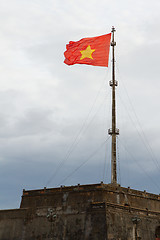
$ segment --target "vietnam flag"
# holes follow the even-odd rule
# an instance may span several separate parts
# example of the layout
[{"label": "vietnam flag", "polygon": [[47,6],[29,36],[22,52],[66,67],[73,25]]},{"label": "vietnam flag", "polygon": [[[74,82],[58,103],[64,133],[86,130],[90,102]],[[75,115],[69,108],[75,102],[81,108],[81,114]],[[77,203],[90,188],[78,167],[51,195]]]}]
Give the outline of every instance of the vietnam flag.
[{"label": "vietnam flag", "polygon": [[76,42],[70,41],[66,46],[66,50],[64,53],[65,58],[64,63],[68,65],[81,64],[85,64],[97,66],[101,66],[108,67],[109,52],[110,46],[111,33],[105,35],[94,37],[88,38],[84,38]]}]

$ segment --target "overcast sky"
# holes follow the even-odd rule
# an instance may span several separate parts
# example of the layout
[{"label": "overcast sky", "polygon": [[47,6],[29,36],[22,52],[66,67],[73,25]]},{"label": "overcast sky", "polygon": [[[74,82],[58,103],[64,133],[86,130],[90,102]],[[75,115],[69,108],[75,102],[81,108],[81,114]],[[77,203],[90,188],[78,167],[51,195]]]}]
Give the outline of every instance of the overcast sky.
[{"label": "overcast sky", "polygon": [[62,185],[70,185],[96,183],[102,182],[110,183],[111,139],[108,139],[108,130],[111,126],[111,89],[108,83],[111,78],[111,55],[109,61],[109,68],[80,65],[68,66],[63,63],[65,46],[70,41],[77,41],[85,37],[92,37],[102,35],[110,32],[113,25],[116,29],[116,79],[119,83],[117,90],[117,127],[121,130],[117,143],[118,181],[123,186],[160,194],[160,143],[159,139],[160,131],[160,73],[159,69],[160,55],[160,0],[111,0],[28,0],[0,0],[0,187],[1,191],[0,200],[0,208],[19,208],[23,188],[24,189],[33,189],[46,187],[56,187]]}]

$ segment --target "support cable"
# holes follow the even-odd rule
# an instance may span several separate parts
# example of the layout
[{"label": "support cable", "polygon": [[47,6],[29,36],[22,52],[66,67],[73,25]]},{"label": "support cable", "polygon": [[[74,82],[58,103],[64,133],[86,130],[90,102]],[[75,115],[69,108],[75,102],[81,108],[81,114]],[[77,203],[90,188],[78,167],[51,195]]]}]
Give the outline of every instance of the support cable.
[{"label": "support cable", "polygon": [[120,141],[122,145],[126,152],[128,152],[128,154],[132,157],[135,162],[139,167],[145,174],[152,182],[157,188],[159,192],[160,191],[160,187],[149,174],[145,171],[144,166],[141,165],[139,161],[137,161],[135,157],[134,158],[133,153],[132,155],[130,151],[128,151],[128,150],[122,143],[121,141]]},{"label": "support cable", "polygon": [[110,135],[105,142],[104,142],[98,147],[96,151],[95,151],[82,163],[71,172],[67,177],[63,179],[64,180],[60,182],[57,186],[61,185],[63,183],[68,179],[76,172],[84,165],[99,151],[105,144],[110,138]]},{"label": "support cable", "polygon": [[[80,129],[76,135],[74,139],[67,152],[67,153],[54,172],[47,182],[46,184],[46,188],[48,186],[51,181],[53,181],[53,180],[56,176],[64,164],[69,158],[71,154],[74,150],[75,148],[78,144],[80,140],[80,135],[81,135],[83,131],[87,130],[88,126],[87,128],[86,125],[88,120],[94,108],[101,91],[104,85],[106,78],[106,76],[102,83],[94,100],[89,112],[86,117]],[[92,118],[90,122],[89,121],[88,125],[89,126],[95,117],[100,108],[98,110]],[[107,98],[109,94],[110,93],[108,93]],[[107,74],[108,76],[108,73]],[[106,96],[105,97],[106,99]]]},{"label": "support cable", "polygon": [[119,150],[119,137],[117,137],[117,155],[118,169],[118,181],[121,186],[121,177],[120,164]]},{"label": "support cable", "polygon": [[[131,121],[135,127],[139,136],[143,143],[151,158],[151,159],[155,165],[157,169],[158,168],[160,171],[160,166],[157,159],[156,158],[150,145],[145,135],[140,123],[138,119],[138,117],[136,117],[137,119],[137,121],[141,130],[143,134],[143,136],[137,127],[126,106],[124,102],[120,96],[119,94],[119,97],[122,103],[125,108],[128,115]],[[135,117],[136,115],[134,111]]]},{"label": "support cable", "polygon": [[[128,110],[127,112],[132,122],[135,126],[138,133],[143,143],[147,150],[150,155],[151,159],[157,168],[160,170],[160,164],[157,159],[148,140],[144,132],[141,124],[135,110],[133,105],[126,88],[124,83],[123,82],[122,78],[121,81],[127,97],[131,107],[136,119],[140,129],[141,129],[142,134],[141,134],[133,121],[132,117],[129,115]],[[126,109],[127,110],[127,109],[124,103],[121,98],[121,100]],[[119,69],[117,65],[117,69],[119,73]]]}]

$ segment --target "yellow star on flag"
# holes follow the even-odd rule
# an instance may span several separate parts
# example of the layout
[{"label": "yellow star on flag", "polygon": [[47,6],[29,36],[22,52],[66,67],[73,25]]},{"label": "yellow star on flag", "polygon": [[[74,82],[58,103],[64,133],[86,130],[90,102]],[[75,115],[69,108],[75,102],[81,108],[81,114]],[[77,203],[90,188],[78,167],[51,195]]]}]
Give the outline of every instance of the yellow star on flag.
[{"label": "yellow star on flag", "polygon": [[88,58],[93,59],[92,54],[95,50],[96,49],[91,49],[90,45],[88,45],[88,47],[84,50],[80,51],[82,55],[80,59],[81,60],[85,58]]}]

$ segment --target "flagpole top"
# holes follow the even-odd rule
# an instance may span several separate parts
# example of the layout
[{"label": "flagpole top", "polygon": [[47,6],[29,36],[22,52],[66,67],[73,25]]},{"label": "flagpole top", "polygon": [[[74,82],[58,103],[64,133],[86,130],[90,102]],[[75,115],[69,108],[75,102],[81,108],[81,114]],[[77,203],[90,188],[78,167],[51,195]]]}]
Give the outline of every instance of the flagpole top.
[{"label": "flagpole top", "polygon": [[112,31],[110,32],[115,32],[116,31],[114,26],[112,26]]},{"label": "flagpole top", "polygon": [[116,42],[114,40],[114,32],[116,31],[114,26],[112,26],[112,32],[111,30],[112,34],[112,40],[111,45],[112,47],[116,46]]}]

